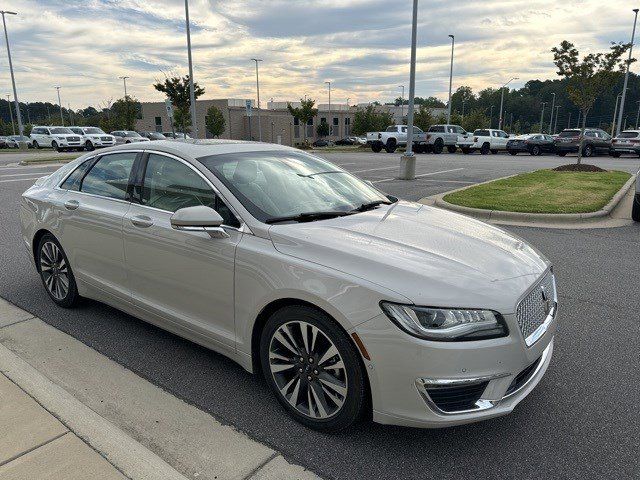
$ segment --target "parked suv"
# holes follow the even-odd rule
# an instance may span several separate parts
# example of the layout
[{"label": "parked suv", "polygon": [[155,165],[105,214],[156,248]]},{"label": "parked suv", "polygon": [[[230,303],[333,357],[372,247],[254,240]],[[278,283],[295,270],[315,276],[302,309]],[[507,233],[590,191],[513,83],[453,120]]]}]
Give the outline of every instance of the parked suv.
[{"label": "parked suv", "polygon": [[142,136],[138,133],[134,131],[114,131],[110,133],[115,137],[117,144],[126,144],[140,142],[147,142],[151,140]]},{"label": "parked suv", "polygon": [[640,130],[625,130],[612,140],[611,151],[611,155],[617,158],[623,153],[627,153],[640,155]]},{"label": "parked suv", "polygon": [[105,133],[102,129],[95,127],[69,127],[70,130],[82,137],[82,141],[84,146],[87,151],[91,151],[97,148],[114,146],[116,144],[115,137]]},{"label": "parked suv", "polygon": [[50,147],[58,151],[73,150],[81,151],[85,148],[82,142],[82,137],[76,134],[67,127],[54,126],[48,127],[33,127],[30,137],[33,142],[33,146],[36,148]]},{"label": "parked suv", "polygon": [[[582,157],[589,157],[599,153],[609,154],[611,147],[611,136],[603,130],[594,128],[586,128],[584,131],[584,138],[582,148]],[[564,129],[554,141],[557,155],[564,156],[568,153],[577,153],[581,140],[581,129]]]}]

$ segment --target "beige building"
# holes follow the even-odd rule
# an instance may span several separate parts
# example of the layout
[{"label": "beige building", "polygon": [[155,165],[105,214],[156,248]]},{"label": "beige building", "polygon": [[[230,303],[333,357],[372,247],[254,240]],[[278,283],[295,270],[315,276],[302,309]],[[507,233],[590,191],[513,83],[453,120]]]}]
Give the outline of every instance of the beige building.
[{"label": "beige building", "polygon": [[[221,111],[225,119],[226,127],[220,138],[246,140],[259,140],[261,134],[262,141],[290,145],[302,142],[304,136],[309,142],[318,139],[317,126],[322,122],[327,122],[332,128],[328,139],[335,140],[351,135],[351,127],[357,107],[352,107],[342,104],[321,104],[317,106],[319,113],[306,127],[306,134],[303,126],[287,111],[287,102],[269,102],[266,109],[256,110],[254,101],[250,101],[252,108],[247,108],[247,100],[237,99],[215,99],[213,100],[197,100],[196,107],[199,138],[212,138],[211,134],[205,130],[205,117],[207,111],[213,104]],[[137,131],[171,132],[171,125],[164,102],[144,102],[142,106],[142,118],[137,121]],[[299,102],[291,102],[292,106],[299,106]],[[179,126],[175,125],[176,132],[180,130]]]}]

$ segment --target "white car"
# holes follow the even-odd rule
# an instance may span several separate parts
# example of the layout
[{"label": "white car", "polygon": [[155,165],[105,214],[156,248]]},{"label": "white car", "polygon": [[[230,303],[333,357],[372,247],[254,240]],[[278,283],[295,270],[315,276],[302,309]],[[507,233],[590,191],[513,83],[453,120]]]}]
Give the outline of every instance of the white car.
[{"label": "white car", "polygon": [[37,149],[47,147],[52,148],[57,151],[74,150],[80,151],[84,150],[84,145],[82,142],[82,137],[76,134],[67,127],[55,126],[48,126],[46,127],[33,127],[31,133],[30,137],[33,143],[33,147]]},{"label": "white car", "polygon": [[623,153],[640,155],[640,130],[625,130],[612,140],[610,154],[614,157],[620,157]]},{"label": "white car", "polygon": [[115,136],[107,134],[101,129],[97,127],[69,127],[70,130],[82,137],[83,144],[86,150],[89,151],[99,148],[114,146],[116,143]]},{"label": "white car", "polygon": [[477,151],[484,155],[491,153],[495,154],[501,151],[506,151],[509,138],[509,134],[502,130],[494,129],[476,129],[467,139],[459,141],[457,145],[465,155]]},{"label": "white car", "polygon": [[[283,408],[304,425],[321,430],[340,430],[369,414],[379,423],[421,427],[444,427],[492,418],[511,412],[538,384],[551,361],[556,327],[557,298],[554,273],[548,260],[523,240],[496,227],[459,214],[389,196],[345,170],[321,158],[278,144],[232,141],[190,140],[124,145],[84,155],[38,181],[23,194],[20,208],[23,242],[52,301],[60,307],[71,308],[81,296],[101,301],[228,356],[247,370],[262,375]],[[519,424],[534,424],[539,418],[522,413]]]},{"label": "white car", "polygon": [[141,142],[147,142],[151,141],[147,138],[134,131],[121,130],[123,131],[114,131],[110,134],[116,138],[116,144],[120,145],[121,144],[127,144]]}]

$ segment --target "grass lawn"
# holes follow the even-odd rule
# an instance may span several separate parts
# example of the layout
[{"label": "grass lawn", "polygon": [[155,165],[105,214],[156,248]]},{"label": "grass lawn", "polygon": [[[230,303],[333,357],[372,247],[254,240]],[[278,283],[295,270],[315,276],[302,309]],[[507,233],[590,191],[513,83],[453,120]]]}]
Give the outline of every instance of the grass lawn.
[{"label": "grass lawn", "polygon": [[76,155],[52,156],[41,155],[39,156],[33,156],[29,158],[19,161],[23,164],[28,164],[51,163],[67,163],[77,158],[82,154],[80,153]]},{"label": "grass lawn", "polygon": [[561,172],[544,169],[472,187],[446,195],[443,200],[450,203],[468,207],[504,211],[535,213],[584,213],[597,211],[604,207],[631,176],[628,172],[610,171],[601,173],[569,172]]}]

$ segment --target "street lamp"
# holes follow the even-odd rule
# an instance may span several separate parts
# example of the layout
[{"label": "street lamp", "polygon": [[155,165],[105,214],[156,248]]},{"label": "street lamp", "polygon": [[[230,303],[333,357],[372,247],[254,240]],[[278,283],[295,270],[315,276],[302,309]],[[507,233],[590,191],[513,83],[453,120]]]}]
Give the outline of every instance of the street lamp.
[{"label": "street lamp", "polygon": [[514,80],[518,80],[520,78],[518,77],[513,77],[501,87],[501,102],[500,107],[499,124],[498,129],[502,130],[503,120],[503,114],[504,94],[504,90],[508,85],[510,83]]},{"label": "street lamp", "polygon": [[418,0],[413,0],[412,25],[411,45],[410,70],[409,102],[408,107],[407,136],[407,144],[405,152],[400,161],[399,176],[400,179],[409,180],[415,179],[415,156],[413,152],[413,136],[414,110],[415,88],[416,64],[417,28],[418,10]]},{"label": "street lamp", "polygon": [[556,109],[555,118],[553,125],[552,135],[555,134],[556,128],[557,128],[557,124],[559,112],[559,108],[561,108],[561,106],[556,106],[555,109]]},{"label": "street lamp", "polygon": [[[17,12],[7,11],[0,11],[2,15],[5,38],[7,48],[8,60],[10,71],[12,83],[16,113],[18,124],[18,128],[20,136],[20,148],[26,148],[26,145],[23,140],[23,127],[16,86],[13,68],[7,29],[5,15],[17,15]],[[11,107],[9,103],[9,108],[11,112]],[[13,119],[12,122],[13,125]]]},{"label": "street lamp", "polygon": [[619,101],[622,95],[622,93],[621,93],[617,95],[615,103],[613,119],[612,118],[611,135],[613,137],[616,130],[616,122],[618,109]]},{"label": "street lamp", "polygon": [[454,52],[455,36],[451,34],[447,36],[451,37],[451,49],[450,72],[449,92],[448,101],[447,124],[451,124],[451,109],[452,87],[453,64],[454,58]]},{"label": "street lamp", "polygon": [[628,81],[630,67],[632,60],[632,52],[635,34],[637,20],[638,14],[639,9],[633,9],[635,14],[631,40],[630,44],[629,53],[626,70],[622,94],[618,119],[617,130],[617,135],[621,134],[620,133],[621,125],[623,116],[624,106]]},{"label": "street lamp", "polygon": [[[198,139],[198,135],[195,98],[195,92],[193,74],[193,68],[191,46],[189,10],[188,0],[185,0],[185,11],[186,27],[187,39],[188,61],[189,72],[190,90],[190,105],[192,125],[193,127],[194,138]],[[186,131],[181,133],[186,135]]]},{"label": "street lamp", "polygon": [[9,110],[11,122],[13,135],[15,135],[15,125],[13,115],[13,111],[11,107],[10,96],[10,94],[6,94]]},{"label": "street lamp", "polygon": [[259,141],[262,141],[261,130],[260,106],[260,100],[259,77],[259,71],[258,64],[263,59],[253,58],[251,60],[255,62],[256,74],[257,101],[257,109],[258,131]]},{"label": "street lamp", "polygon": [[490,128],[494,127],[493,126],[492,120],[494,105],[491,105],[490,108]]},{"label": "street lamp", "polygon": [[60,90],[61,86],[54,86],[54,87],[57,91],[58,101],[60,110],[60,114],[61,118],[62,126],[65,126],[64,123],[63,111],[60,96]]},{"label": "street lamp", "polygon": [[124,91],[125,101],[127,97],[127,89],[126,80],[130,78],[129,76],[121,76],[117,78],[124,80],[123,81],[124,87]]},{"label": "street lamp", "polygon": [[402,91],[401,96],[401,119],[404,119],[404,98],[405,86],[403,85],[398,86],[400,87]]},{"label": "street lamp", "polygon": [[549,134],[551,134],[551,131],[553,123],[554,106],[555,104],[556,93],[552,93],[553,98],[552,101],[551,107],[551,111],[550,115],[551,115],[550,119]]},{"label": "street lamp", "polygon": [[328,85],[328,109],[329,127],[330,131],[329,132],[330,136],[332,134],[333,122],[332,118],[331,117],[331,81],[325,81],[324,83]]},{"label": "street lamp", "polygon": [[540,133],[544,133],[543,123],[544,117],[544,112],[547,102],[542,102],[541,105],[542,105],[540,123]]}]

